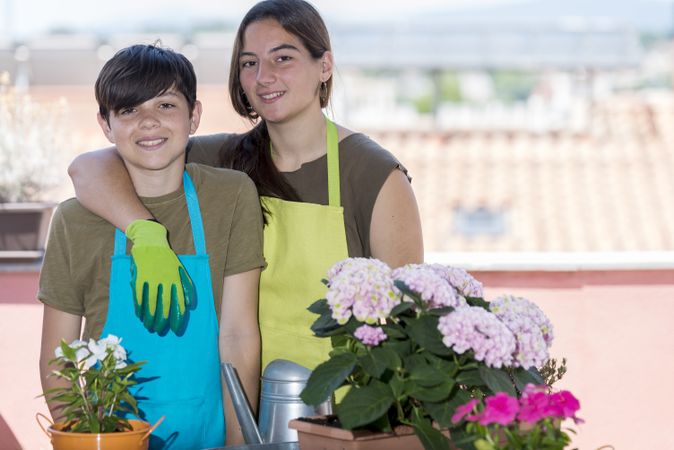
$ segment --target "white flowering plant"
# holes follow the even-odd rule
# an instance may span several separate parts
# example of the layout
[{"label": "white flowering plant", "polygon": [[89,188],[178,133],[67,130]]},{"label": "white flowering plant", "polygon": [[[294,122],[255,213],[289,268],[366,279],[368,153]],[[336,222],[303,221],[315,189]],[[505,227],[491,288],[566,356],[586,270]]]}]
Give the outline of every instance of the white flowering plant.
[{"label": "white flowering plant", "polygon": [[473,399],[481,399],[500,392],[516,397],[520,396],[528,384],[541,385],[545,382],[538,369],[545,365],[553,338],[553,326],[543,312],[529,300],[507,295],[488,302],[483,297],[482,284],[462,269],[436,264],[412,264],[393,270],[378,259],[350,258],[339,262],[330,269],[324,282],[328,287],[326,298],[317,301],[308,308],[320,316],[311,327],[316,336],[331,338],[333,346],[329,359],[316,367],[301,395],[305,403],[315,405],[325,402],[340,386],[351,386],[335,409],[340,426],[347,429],[365,428],[380,431],[392,431],[398,424],[411,426],[426,449],[449,449],[450,442],[445,429],[451,436],[451,444],[459,448],[474,449],[477,436],[469,431],[465,422],[452,422],[456,409]]},{"label": "white flowering plant", "polygon": [[69,344],[63,340],[55,350],[55,358],[49,363],[58,365],[60,369],[52,371],[52,376],[68,381],[66,386],[50,389],[43,394],[49,401],[57,403],[62,409],[66,424],[62,431],[85,433],[102,433],[131,430],[130,423],[123,417],[127,413],[138,413],[136,401],[129,391],[130,386],[137,384],[134,376],[144,362],[128,363],[125,349],[121,344],[121,339],[112,334],[97,341],[91,338],[88,342],[76,340]]}]

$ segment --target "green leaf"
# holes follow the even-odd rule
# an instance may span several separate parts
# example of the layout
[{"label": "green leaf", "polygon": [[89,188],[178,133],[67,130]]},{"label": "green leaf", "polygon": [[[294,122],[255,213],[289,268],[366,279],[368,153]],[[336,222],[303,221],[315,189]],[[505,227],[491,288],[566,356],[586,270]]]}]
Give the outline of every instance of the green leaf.
[{"label": "green leaf", "polygon": [[448,314],[454,311],[455,309],[456,308],[450,306],[446,306],[444,307],[436,308],[428,310],[427,313],[431,315],[440,317]]},{"label": "green leaf", "polygon": [[394,285],[404,294],[408,296],[413,299],[415,303],[419,304],[423,303],[419,295],[408,287],[405,283],[399,280],[395,280]]},{"label": "green leaf", "polygon": [[516,387],[521,392],[527,384],[541,385],[546,383],[544,381],[538,372],[537,369],[533,368],[526,370],[522,368],[516,368],[512,373]]},{"label": "green leaf", "polygon": [[65,341],[66,340],[61,340],[60,345],[60,347],[62,351],[65,358],[69,361],[76,363],[77,361],[76,355],[76,351],[69,346]]},{"label": "green leaf", "polygon": [[458,366],[455,362],[444,359],[440,357],[429,352],[422,353],[424,358],[428,361],[431,366],[440,371],[444,374],[450,376],[454,378],[456,375],[458,370]]},{"label": "green leaf", "polygon": [[386,334],[389,339],[403,339],[407,338],[407,335],[399,325],[395,324],[388,324],[381,327]]},{"label": "green leaf", "polygon": [[396,340],[390,339],[383,342],[380,347],[384,348],[389,349],[394,352],[399,356],[404,357],[412,353],[412,348],[411,344],[409,340]]},{"label": "green leaf", "polygon": [[463,450],[475,450],[474,442],[476,438],[474,434],[466,431],[464,427],[450,430],[450,437],[452,445],[457,448]]},{"label": "green leaf", "polygon": [[482,298],[478,297],[465,297],[467,302],[469,306],[476,306],[481,307],[487,310],[489,310],[489,302],[488,302]]},{"label": "green leaf", "polygon": [[433,427],[429,420],[422,417],[416,408],[412,417],[412,423],[415,433],[423,445],[425,450],[450,450],[450,444],[449,440],[438,430]]},{"label": "green leaf", "polygon": [[311,325],[311,329],[317,337],[326,337],[335,334],[344,332],[343,327],[334,319],[328,314],[323,314],[317,318],[315,322]]},{"label": "green leaf", "polygon": [[[451,419],[455,412],[456,408],[468,402],[471,398],[469,393],[463,390],[457,390],[450,401],[436,402],[424,402],[423,404],[425,409],[438,424],[442,427],[448,427],[452,426]],[[454,437],[452,433],[452,440]]]},{"label": "green leaf", "polygon": [[367,355],[366,355],[358,359],[360,364],[366,372],[376,378],[380,377],[386,369],[395,370],[401,366],[401,361],[397,354],[389,348],[375,347],[370,350]]},{"label": "green leaf", "polygon": [[478,450],[496,450],[496,448],[490,443],[487,440],[483,439],[479,439],[474,442],[475,449]]},{"label": "green leaf", "polygon": [[416,381],[409,380],[406,384],[406,389],[409,395],[421,401],[434,402],[439,402],[445,400],[449,395],[454,385],[454,380],[450,379],[446,379],[440,384],[430,387],[422,386]]},{"label": "green leaf", "polygon": [[370,385],[359,388],[353,388],[347,393],[342,401],[337,407],[337,414],[343,427],[347,429],[351,429],[369,424],[377,420],[383,415],[385,415],[395,400],[392,392],[388,385],[374,380]]},{"label": "green leaf", "polygon": [[431,387],[442,383],[448,379],[449,375],[435,368],[421,355],[413,355],[405,359],[405,368],[407,369],[409,379],[424,387]]},{"label": "green leaf", "polygon": [[356,364],[356,355],[352,353],[343,353],[333,357],[332,358],[316,367],[310,376],[305,387],[300,395],[302,400],[307,404],[312,405],[317,405],[327,400],[334,391],[343,383],[347,376],[351,374]]},{"label": "green leaf", "polygon": [[413,302],[401,302],[401,303],[395,306],[391,311],[389,315],[392,317],[396,317],[401,314],[408,311],[413,308],[414,304]]},{"label": "green leaf", "polygon": [[512,381],[506,372],[500,369],[492,368],[485,366],[480,366],[478,370],[480,375],[488,387],[495,393],[500,392],[504,392],[512,396],[516,396],[515,388]]},{"label": "green leaf", "polygon": [[481,376],[480,372],[476,369],[470,369],[468,370],[460,370],[456,377],[456,382],[462,385],[471,386],[484,386],[485,382]]},{"label": "green leaf", "polygon": [[417,319],[408,321],[407,331],[412,339],[421,347],[437,355],[450,355],[454,352],[442,343],[442,336],[437,328],[438,324],[438,318],[433,316],[423,315]]},{"label": "green leaf", "polygon": [[331,313],[331,311],[326,299],[320,299],[311,304],[307,309],[308,310],[313,313],[321,315],[322,314],[327,313]]},{"label": "green leaf", "polygon": [[394,397],[399,400],[404,396],[407,395],[405,390],[406,388],[406,383],[396,374],[387,382],[392,392]]}]

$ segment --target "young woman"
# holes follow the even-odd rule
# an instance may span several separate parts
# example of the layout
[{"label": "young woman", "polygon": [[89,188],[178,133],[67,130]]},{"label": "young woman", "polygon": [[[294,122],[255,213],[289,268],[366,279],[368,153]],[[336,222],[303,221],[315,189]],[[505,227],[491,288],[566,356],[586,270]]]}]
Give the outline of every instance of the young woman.
[{"label": "young woman", "polygon": [[[330,347],[330,340],[314,338],[309,328],[316,316],[305,309],[312,303],[325,295],[325,288],[320,281],[334,263],[347,257],[376,257],[393,267],[423,261],[423,242],[417,205],[406,171],[392,155],[367,137],[335,124],[325,117],[322,110],[330,100],[334,62],[327,30],[318,12],[304,0],[266,0],[255,5],[244,17],[236,35],[230,68],[229,91],[234,110],[257,123],[250,132],[239,135],[224,134],[192,138],[187,161],[234,168],[246,172],[256,184],[265,213],[264,254],[267,264],[260,281],[259,319],[262,338],[262,366],[277,358],[284,358],[312,368],[325,359]],[[69,168],[78,198],[86,207],[123,229],[134,220],[153,218],[137,199],[124,167],[113,148],[80,155]]]}]

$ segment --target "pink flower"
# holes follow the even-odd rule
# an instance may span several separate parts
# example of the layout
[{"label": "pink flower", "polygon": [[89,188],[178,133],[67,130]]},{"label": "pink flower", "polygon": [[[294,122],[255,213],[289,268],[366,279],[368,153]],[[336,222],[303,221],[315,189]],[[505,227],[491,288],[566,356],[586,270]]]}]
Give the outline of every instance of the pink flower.
[{"label": "pink flower", "polygon": [[545,387],[541,386],[535,386],[530,384],[526,386],[520,399],[520,404],[519,419],[524,422],[531,424],[534,424],[540,420],[551,416],[549,397],[545,391]]},{"label": "pink flower", "polygon": [[461,421],[466,415],[473,411],[473,408],[477,405],[478,401],[477,399],[473,399],[465,404],[457,407],[454,414],[451,419],[452,423],[457,423]]},{"label": "pink flower", "polygon": [[572,418],[577,423],[582,422],[582,419],[577,418],[575,414],[580,409],[580,404],[577,398],[575,398],[571,392],[565,390],[549,395],[549,412],[553,417],[564,418]]},{"label": "pink flower", "polygon": [[456,308],[462,306],[466,306],[466,300],[459,296],[446,279],[431,266],[426,264],[408,264],[404,266],[396,269],[392,273],[392,277],[396,280],[401,281],[411,290],[418,294],[424,303],[430,308],[440,308],[444,306],[450,306]]},{"label": "pink flower", "polygon": [[519,410],[519,403],[517,399],[503,392],[498,392],[498,393],[485,399],[485,408],[479,416],[479,423],[482,425],[488,425],[493,423],[497,423],[501,425],[507,425],[511,424],[517,415]]},{"label": "pink flower", "polygon": [[355,329],[354,336],[364,344],[370,346],[376,346],[383,341],[387,339],[387,336],[383,330],[379,327],[374,327],[367,325],[363,325]]},{"label": "pink flower", "polygon": [[479,361],[483,361],[487,366],[498,368],[512,364],[512,356],[516,348],[515,338],[510,330],[492,313],[480,307],[461,307],[439,319],[438,328],[442,335],[444,345],[452,349],[460,355],[469,350],[474,351],[474,358]]}]

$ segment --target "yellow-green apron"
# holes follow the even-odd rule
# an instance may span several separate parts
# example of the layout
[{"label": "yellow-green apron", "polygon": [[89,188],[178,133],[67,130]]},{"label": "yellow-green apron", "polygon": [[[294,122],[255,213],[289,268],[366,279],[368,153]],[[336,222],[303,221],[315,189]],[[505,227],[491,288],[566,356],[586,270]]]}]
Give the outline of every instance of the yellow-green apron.
[{"label": "yellow-green apron", "polygon": [[328,270],[334,263],[348,257],[344,218],[340,196],[338,136],[336,126],[326,118],[327,132],[327,153],[329,204],[325,205],[288,201],[270,197],[261,197],[262,205],[269,211],[268,222],[264,230],[264,255],[268,265],[262,273],[260,283],[259,318],[262,340],[262,368],[275,359],[280,358],[290,360],[311,369],[327,359],[331,346],[330,338],[316,338],[310,329],[311,324],[317,319],[317,315],[308,311],[307,307],[317,300],[325,297],[326,286],[320,281],[325,278]]}]

